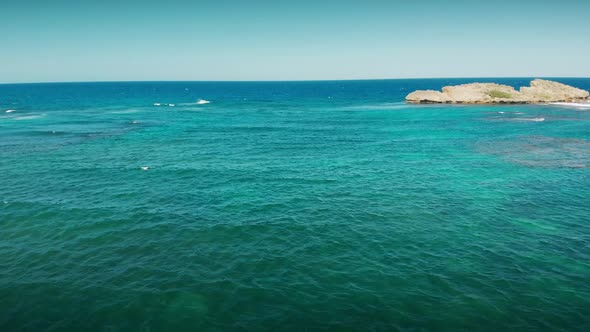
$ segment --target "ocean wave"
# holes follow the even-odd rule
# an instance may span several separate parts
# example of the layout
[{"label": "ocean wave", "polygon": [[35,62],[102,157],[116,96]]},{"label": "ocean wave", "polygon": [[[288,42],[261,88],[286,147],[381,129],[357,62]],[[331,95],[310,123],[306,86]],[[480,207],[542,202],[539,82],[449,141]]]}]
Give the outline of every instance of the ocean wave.
[{"label": "ocean wave", "polygon": [[572,103],[562,102],[559,102],[555,103],[549,103],[549,105],[557,106],[570,107],[586,109],[590,109],[590,103]]},{"label": "ocean wave", "polygon": [[184,103],[180,103],[176,105],[183,106],[193,106],[200,105],[198,106],[209,104],[211,103],[211,101],[202,99],[200,99],[196,102]]},{"label": "ocean wave", "polygon": [[[496,117],[489,117],[485,120],[492,121],[513,122],[542,122],[546,121],[546,117],[523,117],[505,116],[501,116],[505,114],[500,114],[500,116]],[[513,114],[517,115],[516,113]]]},{"label": "ocean wave", "polygon": [[140,112],[140,110],[136,109],[129,109],[125,110],[122,110],[109,112],[109,114],[127,114]]},{"label": "ocean wave", "polygon": [[164,106],[173,107],[177,105],[173,103],[164,103],[156,102],[158,103],[154,103],[153,106]]},{"label": "ocean wave", "polygon": [[31,120],[41,118],[45,116],[45,114],[40,114],[42,115],[34,115],[22,116],[13,118],[13,120]]},{"label": "ocean wave", "polygon": [[522,112],[504,111],[496,111],[494,112],[485,112],[486,114],[490,114],[507,115],[522,115],[526,114]]},{"label": "ocean wave", "polygon": [[358,105],[342,107],[341,109],[352,110],[395,110],[411,108],[412,107],[416,105],[410,105],[404,102],[397,102],[395,103],[390,103],[372,104]]},{"label": "ocean wave", "polygon": [[512,120],[519,121],[524,121],[537,122],[541,122],[545,121],[545,118],[541,117],[537,117],[539,118],[515,118]]},{"label": "ocean wave", "polygon": [[54,136],[71,135],[75,135],[75,133],[71,132],[64,131],[50,130],[32,130],[30,131],[23,131],[19,132],[24,136]]}]

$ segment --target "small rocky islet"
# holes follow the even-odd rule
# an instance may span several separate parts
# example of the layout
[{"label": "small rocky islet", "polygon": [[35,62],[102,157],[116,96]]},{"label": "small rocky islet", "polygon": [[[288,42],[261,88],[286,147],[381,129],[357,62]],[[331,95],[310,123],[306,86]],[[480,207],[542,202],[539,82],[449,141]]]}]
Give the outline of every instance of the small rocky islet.
[{"label": "small rocky islet", "polygon": [[518,90],[511,86],[492,83],[474,83],[443,87],[442,91],[428,90],[420,90],[410,93],[406,98],[406,102],[411,103],[438,103],[461,104],[533,104],[559,102],[585,103],[590,102],[590,92],[557,82],[539,79],[531,80],[530,87],[522,87]]}]

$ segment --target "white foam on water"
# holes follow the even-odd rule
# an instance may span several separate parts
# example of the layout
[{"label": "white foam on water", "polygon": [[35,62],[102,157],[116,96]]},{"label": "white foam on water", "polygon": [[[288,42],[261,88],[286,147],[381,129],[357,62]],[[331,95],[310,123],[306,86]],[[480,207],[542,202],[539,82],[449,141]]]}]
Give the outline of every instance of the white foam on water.
[{"label": "white foam on water", "polygon": [[168,104],[169,107],[173,107],[176,105],[174,104]]},{"label": "white foam on water", "polygon": [[513,120],[523,121],[540,122],[546,121],[545,120],[545,118],[540,117],[538,118],[517,118]]},{"label": "white foam on water", "polygon": [[195,103],[198,105],[208,104],[212,102],[204,99],[200,99]]},{"label": "white foam on water", "polygon": [[549,105],[560,106],[570,107],[581,108],[589,108],[590,110],[590,103],[573,103],[561,102],[557,102],[555,103],[549,103]]},{"label": "white foam on water", "polygon": [[496,116],[494,117],[489,117],[485,119],[488,121],[493,121],[512,122],[544,122],[546,119],[543,117],[522,117],[502,116]]},{"label": "white foam on water", "polygon": [[152,105],[156,106],[160,106],[163,104],[159,103],[155,103]]},{"label": "white foam on water", "polygon": [[11,113],[16,111],[17,110],[10,109],[5,111],[7,113]]}]

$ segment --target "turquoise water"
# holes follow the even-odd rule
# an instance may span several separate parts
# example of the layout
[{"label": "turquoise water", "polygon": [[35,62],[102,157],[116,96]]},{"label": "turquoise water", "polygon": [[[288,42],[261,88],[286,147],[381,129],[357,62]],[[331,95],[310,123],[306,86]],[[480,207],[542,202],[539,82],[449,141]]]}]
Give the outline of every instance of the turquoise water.
[{"label": "turquoise water", "polygon": [[[590,330],[590,111],[546,106],[487,106],[405,105],[402,100],[409,91],[474,80],[390,80],[386,81],[230,83],[104,83],[0,85],[0,331],[302,331],[415,331]],[[564,79],[559,81],[590,90],[590,79]],[[512,85],[526,85],[527,79],[495,80]],[[210,100],[211,104],[195,105],[200,98]]]}]

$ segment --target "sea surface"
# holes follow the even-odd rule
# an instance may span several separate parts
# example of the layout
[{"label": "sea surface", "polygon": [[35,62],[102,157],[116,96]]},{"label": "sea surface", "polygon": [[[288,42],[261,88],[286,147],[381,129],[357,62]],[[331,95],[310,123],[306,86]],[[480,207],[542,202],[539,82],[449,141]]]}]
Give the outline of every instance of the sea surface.
[{"label": "sea surface", "polygon": [[[439,89],[445,85],[481,81],[494,81],[515,86],[528,85],[530,78],[295,82],[173,82],[34,84],[0,85],[0,331],[544,331],[590,331],[590,110],[542,105],[465,106],[404,104],[404,96],[415,89]],[[590,79],[556,79],[561,82],[590,90]]]}]

